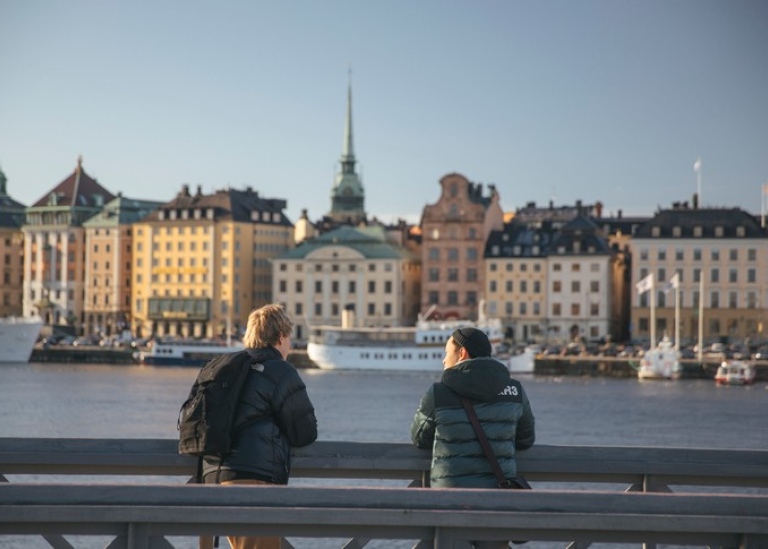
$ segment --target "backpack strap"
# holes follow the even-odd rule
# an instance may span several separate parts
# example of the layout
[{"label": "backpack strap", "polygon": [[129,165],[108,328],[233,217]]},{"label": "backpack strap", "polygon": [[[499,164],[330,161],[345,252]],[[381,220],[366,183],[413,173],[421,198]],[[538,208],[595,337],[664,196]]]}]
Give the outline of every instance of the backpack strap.
[{"label": "backpack strap", "polygon": [[469,400],[465,397],[460,397],[463,406],[476,433],[479,442],[487,459],[490,464],[499,487],[506,488],[512,487],[510,481],[506,479],[499,464],[498,460],[486,436],[481,424],[473,407]]}]

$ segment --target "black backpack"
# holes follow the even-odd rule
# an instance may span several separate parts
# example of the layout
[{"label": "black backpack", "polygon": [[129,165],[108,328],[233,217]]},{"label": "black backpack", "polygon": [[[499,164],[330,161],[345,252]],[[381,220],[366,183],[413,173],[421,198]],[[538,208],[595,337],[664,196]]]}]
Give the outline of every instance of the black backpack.
[{"label": "black backpack", "polygon": [[230,452],[235,429],[233,424],[241,390],[251,367],[252,359],[246,350],[231,354],[224,354],[209,361],[200,371],[191,389],[189,396],[180,409],[177,425],[179,432],[179,453],[200,456],[220,456]]}]

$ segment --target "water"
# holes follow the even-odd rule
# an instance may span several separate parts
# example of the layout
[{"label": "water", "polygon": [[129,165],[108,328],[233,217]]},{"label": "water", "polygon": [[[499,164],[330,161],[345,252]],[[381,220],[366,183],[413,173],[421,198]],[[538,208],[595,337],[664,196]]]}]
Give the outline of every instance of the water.
[{"label": "water", "polygon": [[[717,387],[712,380],[683,380],[672,382],[639,382],[634,379],[617,379],[521,376],[537,421],[537,444],[767,449],[768,386],[763,382],[751,387]],[[0,386],[0,437],[172,438],[176,438],[177,410],[187,394],[197,372],[194,368],[157,368],[140,366],[49,364],[2,364],[3,382]],[[356,372],[301,370],[318,417],[320,440],[409,443],[409,425],[424,390],[440,373]],[[49,547],[37,538],[0,536],[0,549]],[[291,538],[296,547],[338,547],[342,544]],[[77,547],[102,547],[91,538],[69,537]],[[405,542],[381,542],[370,547],[409,547]],[[193,540],[172,538],[179,548],[195,547]],[[525,548],[563,547],[564,544],[527,544]]]}]

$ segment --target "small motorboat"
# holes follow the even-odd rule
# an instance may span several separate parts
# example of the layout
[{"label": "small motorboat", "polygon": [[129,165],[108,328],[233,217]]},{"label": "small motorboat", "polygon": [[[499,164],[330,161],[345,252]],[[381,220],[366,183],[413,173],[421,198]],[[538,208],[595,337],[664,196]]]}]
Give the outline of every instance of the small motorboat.
[{"label": "small motorboat", "polygon": [[715,382],[719,385],[750,385],[755,381],[756,371],[754,366],[751,362],[739,360],[724,360],[719,367],[715,376]]}]

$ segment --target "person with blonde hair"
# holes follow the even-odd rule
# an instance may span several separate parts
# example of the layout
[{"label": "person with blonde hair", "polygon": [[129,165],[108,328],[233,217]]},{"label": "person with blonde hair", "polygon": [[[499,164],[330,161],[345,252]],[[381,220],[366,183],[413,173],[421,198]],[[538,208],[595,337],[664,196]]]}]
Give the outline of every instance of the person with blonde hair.
[{"label": "person with blonde hair", "polygon": [[[251,357],[251,365],[236,409],[234,425],[236,434],[231,452],[222,456],[205,456],[203,470],[205,483],[264,485],[269,484],[287,484],[290,474],[290,447],[303,447],[317,439],[317,423],[313,406],[308,396],[305,385],[297,371],[287,360],[291,345],[292,324],[281,305],[269,304],[254,310],[249,315],[244,340],[245,350]],[[280,537],[259,537],[227,536],[232,549],[280,549]],[[201,538],[200,548],[211,547],[211,538]],[[233,359],[240,353],[232,353]]]}]

